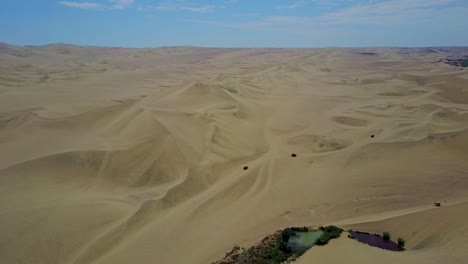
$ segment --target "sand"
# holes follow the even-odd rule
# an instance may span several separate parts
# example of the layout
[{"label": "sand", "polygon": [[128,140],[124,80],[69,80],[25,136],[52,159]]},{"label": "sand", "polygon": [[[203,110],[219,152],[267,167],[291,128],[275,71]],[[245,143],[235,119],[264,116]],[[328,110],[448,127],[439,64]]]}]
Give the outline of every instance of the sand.
[{"label": "sand", "polygon": [[[131,263],[210,263],[220,259],[236,244],[245,247],[286,226],[335,224],[371,232],[388,232],[406,238],[408,250],[402,253],[389,252],[357,243],[344,236],[325,247],[315,247],[299,259],[299,263],[467,263],[468,225],[468,83],[466,71],[439,61],[451,53],[463,53],[467,49],[407,49],[389,48],[367,49],[223,49],[180,47],[145,49],[82,47],[60,44],[37,47],[22,47],[0,44],[0,256],[0,263],[97,263],[108,264]],[[442,208],[433,208],[433,202],[442,202]]]}]

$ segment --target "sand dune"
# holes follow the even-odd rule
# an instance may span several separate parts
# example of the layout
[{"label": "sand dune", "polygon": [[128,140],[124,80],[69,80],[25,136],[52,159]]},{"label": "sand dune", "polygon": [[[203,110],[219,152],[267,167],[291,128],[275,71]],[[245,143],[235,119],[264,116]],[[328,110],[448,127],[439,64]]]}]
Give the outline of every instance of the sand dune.
[{"label": "sand dune", "polygon": [[[393,253],[365,246],[344,237],[323,248],[313,249],[301,258],[297,263],[377,263],[465,263],[468,259],[464,249],[468,246],[466,218],[468,191],[468,98],[466,71],[443,63],[445,56],[467,52],[461,49],[213,49],[182,47],[142,49],[83,47],[61,44],[36,47],[19,47],[3,44],[0,48],[0,231],[0,263],[210,263],[220,259],[236,244],[248,246],[280,228],[288,226],[337,224],[372,232],[388,231],[407,240],[409,249],[403,253]],[[442,208],[431,208],[434,201],[442,202]]]},{"label": "sand dune", "polygon": [[422,211],[404,214],[399,216],[391,217],[379,221],[350,225],[351,228],[380,233],[385,229],[395,236],[409,237],[408,245],[412,245],[406,251],[402,253],[387,251],[365,245],[345,237],[344,236],[336,241],[332,241],[329,246],[316,248],[308,252],[296,262],[301,264],[318,262],[323,263],[339,263],[343,262],[358,263],[464,263],[468,257],[466,250],[458,245],[464,245],[468,240],[467,232],[468,228],[467,222],[463,220],[466,216],[467,202],[457,204],[453,204],[442,208],[429,208],[421,209]]}]

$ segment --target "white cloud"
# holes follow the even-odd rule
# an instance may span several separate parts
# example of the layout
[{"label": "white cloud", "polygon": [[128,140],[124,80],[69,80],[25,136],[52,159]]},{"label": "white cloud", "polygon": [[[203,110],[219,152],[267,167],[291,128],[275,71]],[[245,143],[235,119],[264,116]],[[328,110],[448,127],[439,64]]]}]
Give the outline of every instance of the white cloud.
[{"label": "white cloud", "polygon": [[[468,29],[462,22],[468,15],[468,3],[464,0],[385,0],[383,1],[370,1],[365,4],[359,4],[314,16],[266,16],[258,18],[246,19],[228,22],[224,21],[190,21],[194,23],[202,23],[230,28],[271,32],[277,32],[294,37],[300,37],[301,41],[309,40],[317,45],[327,46],[331,43],[352,43],[352,45],[387,45],[391,44],[402,45],[427,45],[430,37],[423,37],[419,39],[412,39],[408,36],[415,34],[423,36],[431,36],[431,32],[442,32],[451,31],[460,34]],[[438,42],[436,36],[431,43],[448,43],[443,41]],[[356,36],[360,36],[356,41]]]},{"label": "white cloud", "polygon": [[109,0],[113,5],[112,4],[112,8],[117,9],[123,9],[133,4],[134,2],[134,0]]},{"label": "white cloud", "polygon": [[[459,17],[468,16],[468,5],[462,0],[386,0],[382,1],[370,1],[365,4],[356,4],[350,7],[335,11],[314,16],[267,16],[257,21],[229,24],[236,27],[244,27],[262,29],[273,29],[284,26],[297,28],[302,27],[306,29],[314,26],[323,25],[334,25],[338,26],[359,25],[368,25],[372,26],[383,25],[406,25],[410,26],[414,24],[432,23],[436,20],[447,20]],[[283,8],[294,8],[293,6],[303,2],[297,2],[287,7],[283,5]]]},{"label": "white cloud", "polygon": [[199,6],[194,6],[190,5],[189,1],[181,0],[176,0],[174,1],[170,1],[160,2],[159,5],[153,6],[148,6],[140,7],[139,9],[140,11],[149,10],[154,10],[166,12],[171,11],[187,11],[199,13],[204,13],[213,12],[217,7],[213,5]]},{"label": "white cloud", "polygon": [[177,7],[172,5],[164,4],[160,4],[160,5],[149,8],[150,9],[155,9],[159,11],[172,11],[177,9]]},{"label": "white cloud", "polygon": [[[389,0],[383,1],[359,5],[355,5],[349,8],[331,13],[326,14],[316,17],[306,17],[305,20],[309,20],[309,22],[324,23],[329,24],[348,23],[363,24],[361,23],[378,24],[385,24],[394,23],[401,24],[401,23],[410,25],[412,20],[413,21],[431,20],[431,17],[436,17],[441,15],[445,9],[464,2],[460,0],[414,0],[410,1],[404,0]],[[304,18],[300,18],[299,20],[304,20]]]},{"label": "white cloud", "polygon": [[92,2],[74,2],[64,1],[60,1],[59,4],[62,5],[69,7],[75,8],[86,9],[93,9],[102,7],[102,5],[98,3]]},{"label": "white cloud", "polygon": [[234,13],[230,15],[233,17],[257,17],[261,14],[255,12],[251,12],[249,13]]},{"label": "white cloud", "polygon": [[281,5],[275,7],[278,9],[294,9],[305,5],[307,3],[304,1],[297,1],[293,3],[288,5]]},{"label": "white cloud", "polygon": [[192,12],[203,13],[211,12],[215,10],[215,6],[203,6],[201,7],[182,7],[179,9],[190,11]]},{"label": "white cloud", "polygon": [[[305,0],[298,0],[289,4],[279,5],[275,6],[276,9],[294,9],[308,5],[330,6],[336,6],[344,3],[348,3],[355,0]],[[367,1],[371,1],[373,0],[369,0]]]},{"label": "white cloud", "polygon": [[99,8],[108,9],[124,9],[128,7],[134,3],[136,1],[132,0],[108,0],[109,4],[108,5],[95,2],[82,2],[62,1],[58,2],[58,4],[73,8],[88,9],[95,9]]}]

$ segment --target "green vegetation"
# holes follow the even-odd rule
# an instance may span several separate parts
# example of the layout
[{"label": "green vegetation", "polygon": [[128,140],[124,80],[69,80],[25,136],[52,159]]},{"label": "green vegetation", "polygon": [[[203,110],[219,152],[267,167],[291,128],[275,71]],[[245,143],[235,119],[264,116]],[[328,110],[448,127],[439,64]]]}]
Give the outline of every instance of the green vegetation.
[{"label": "green vegetation", "polygon": [[268,263],[281,263],[291,258],[296,258],[300,256],[313,245],[313,244],[306,248],[304,245],[297,247],[291,247],[288,242],[292,239],[302,235],[298,233],[305,233],[309,232],[309,228],[305,227],[293,227],[291,228],[287,228],[281,231],[280,235],[273,241],[269,243],[267,247],[262,256],[263,259],[273,261]]},{"label": "green vegetation", "polygon": [[391,237],[389,232],[384,232],[383,235],[383,239],[387,241],[388,241],[392,238]]},{"label": "green vegetation", "polygon": [[344,230],[340,228],[335,226],[329,226],[325,227],[320,227],[320,230],[324,231],[324,232],[321,237],[317,240],[316,244],[319,245],[326,245],[329,241],[329,240],[338,238],[341,234],[343,231]]},{"label": "green vegetation", "polygon": [[399,237],[397,241],[398,245],[402,248],[405,248],[406,242],[404,239]]},{"label": "green vegetation", "polygon": [[304,227],[293,227],[289,228],[293,231],[298,232],[308,232],[310,229],[308,227],[302,226]]},{"label": "green vegetation", "polygon": [[273,264],[288,263],[298,258],[314,245],[326,245],[330,239],[338,238],[343,230],[340,228],[333,226],[328,226],[326,227],[322,227],[318,230],[312,230],[306,227],[293,227],[278,231],[274,234],[266,237],[258,244],[247,249],[242,249],[237,246],[231,251],[227,253],[224,259],[218,262],[214,262],[217,264],[238,264],[242,263],[259,264]]},{"label": "green vegetation", "polygon": [[270,263],[281,263],[287,260],[294,255],[293,254],[291,250],[286,244],[279,236],[278,239],[272,243],[269,243],[264,253],[261,257],[266,260],[270,260],[274,261]]},{"label": "green vegetation", "polygon": [[[332,239],[339,238],[344,229],[334,226],[322,226],[317,229],[312,229],[305,227],[296,227],[286,228],[266,237],[259,243],[247,249],[236,246],[221,260],[211,264],[281,264],[293,262],[313,246],[325,245]],[[390,233],[384,231],[383,236],[378,234],[371,234],[364,232],[349,230],[350,233],[349,237],[362,243],[388,250],[397,251],[405,251],[405,240],[399,237],[396,243],[391,241]]]}]

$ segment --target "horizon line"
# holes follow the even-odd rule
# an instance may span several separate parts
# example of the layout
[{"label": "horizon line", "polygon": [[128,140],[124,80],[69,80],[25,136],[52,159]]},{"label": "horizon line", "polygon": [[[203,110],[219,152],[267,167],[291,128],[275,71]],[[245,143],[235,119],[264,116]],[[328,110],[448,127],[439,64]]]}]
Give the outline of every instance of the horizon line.
[{"label": "horizon line", "polygon": [[58,45],[63,45],[79,47],[111,48],[132,49],[146,49],[169,48],[202,48],[225,49],[328,49],[326,48],[332,49],[333,48],[338,49],[369,48],[468,48],[468,45],[464,46],[456,46],[458,45],[450,46],[446,45],[438,46],[377,46],[329,46],[307,47],[289,47],[255,46],[207,46],[185,45],[170,45],[154,46],[136,47],[126,46],[86,45],[79,45],[70,43],[62,42],[55,42],[46,44],[36,45],[31,45],[27,44],[23,45],[17,44],[13,44],[5,42],[0,42],[0,45],[5,45],[19,47],[42,47]]}]

